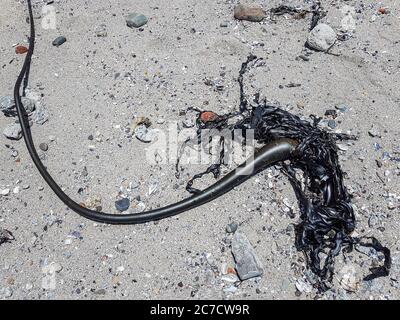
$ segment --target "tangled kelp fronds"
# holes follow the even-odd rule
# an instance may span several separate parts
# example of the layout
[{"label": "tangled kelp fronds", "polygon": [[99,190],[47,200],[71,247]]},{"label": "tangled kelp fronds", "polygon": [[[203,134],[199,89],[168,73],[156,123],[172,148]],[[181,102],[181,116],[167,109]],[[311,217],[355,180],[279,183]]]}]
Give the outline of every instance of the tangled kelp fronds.
[{"label": "tangled kelp fronds", "polygon": [[[203,129],[213,129],[215,133],[227,129],[232,132],[237,129],[241,129],[243,133],[247,130],[254,130],[254,138],[258,143],[265,144],[280,138],[288,138],[297,141],[298,145],[295,152],[289,161],[281,164],[283,173],[288,177],[296,195],[300,210],[300,220],[295,229],[296,238],[295,243],[297,249],[305,253],[309,268],[319,277],[318,288],[322,292],[328,289],[333,278],[335,257],[341,252],[349,252],[358,246],[370,247],[384,255],[384,266],[370,269],[371,273],[364,280],[371,280],[375,278],[388,275],[391,265],[390,250],[380,244],[378,240],[372,237],[364,237],[358,238],[352,236],[356,223],[350,197],[344,185],[343,174],[338,159],[336,141],[341,140],[357,139],[352,135],[330,133],[317,127],[320,119],[315,116],[310,116],[312,121],[307,121],[279,107],[269,105],[266,100],[260,101],[258,93],[254,98],[253,102],[249,103],[244,92],[243,77],[250,64],[258,59],[251,54],[242,65],[238,79],[240,91],[240,103],[238,112],[225,115],[218,115],[209,111],[200,112],[197,120],[198,130],[198,143],[200,143],[200,134]],[[200,190],[193,188],[194,181],[201,178],[206,174],[212,173],[216,179],[220,174],[220,168],[224,163],[224,140],[221,138],[221,148],[219,162],[211,165],[207,170],[194,176],[187,184],[187,191],[197,194]],[[235,117],[239,118],[233,123],[228,122]],[[303,177],[302,181],[297,177],[300,173]]]},{"label": "tangled kelp fronds", "polygon": [[287,14],[292,15],[296,19],[303,19],[308,14],[312,14],[310,26],[310,31],[318,24],[319,20],[323,18],[326,14],[326,13],[321,5],[320,1],[316,1],[311,7],[310,9],[300,9],[302,8],[286,5],[282,5],[270,9],[271,18],[274,19],[275,16],[281,16]]}]

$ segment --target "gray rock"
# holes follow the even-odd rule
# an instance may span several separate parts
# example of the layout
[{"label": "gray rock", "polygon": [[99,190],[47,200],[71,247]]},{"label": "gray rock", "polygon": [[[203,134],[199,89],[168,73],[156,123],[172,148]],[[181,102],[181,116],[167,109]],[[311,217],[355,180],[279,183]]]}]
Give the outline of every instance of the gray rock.
[{"label": "gray rock", "polygon": [[115,206],[118,211],[122,212],[128,210],[130,206],[130,202],[129,199],[125,198],[118,200],[115,202]]},{"label": "gray rock", "polygon": [[[15,102],[13,97],[11,96],[4,96],[0,98],[0,110],[4,112],[7,111],[12,111],[15,107]],[[25,109],[28,114],[33,112],[36,108],[36,104],[35,101],[26,97],[22,97],[21,101]]]},{"label": "gray rock", "polygon": [[257,257],[254,249],[245,235],[239,232],[236,232],[232,240],[232,253],[234,257],[236,265],[236,269],[239,277],[242,281],[255,277],[261,276],[263,273],[263,269],[261,263]]},{"label": "gray rock", "polygon": [[57,37],[53,42],[52,41],[53,46],[59,47],[60,46],[67,41],[66,37],[62,36]]},{"label": "gray rock", "polygon": [[156,135],[155,131],[149,128],[144,124],[140,124],[142,125],[137,126],[135,130],[135,135],[137,139],[143,142],[147,143],[152,142]]},{"label": "gray rock", "polygon": [[235,222],[231,222],[233,223],[229,223],[226,227],[226,232],[229,233],[234,233],[238,228],[238,224]]},{"label": "gray rock", "polygon": [[48,145],[45,143],[41,143],[40,142],[39,147],[42,151],[47,151],[48,149]]},{"label": "gray rock", "polygon": [[310,32],[307,41],[308,45],[312,48],[319,51],[326,51],[332,47],[336,40],[336,33],[330,26],[326,24],[320,23]]},{"label": "gray rock", "polygon": [[3,131],[4,136],[8,138],[8,139],[17,140],[21,139],[22,135],[22,131],[21,127],[19,123],[14,123],[7,125]]},{"label": "gray rock", "polygon": [[102,24],[95,29],[95,33],[97,37],[107,37],[108,33],[107,32],[106,25],[104,24]]},{"label": "gray rock", "polygon": [[35,123],[41,125],[48,121],[48,115],[47,111],[43,106],[39,104],[38,107],[33,114],[32,118]]},{"label": "gray rock", "polygon": [[13,293],[13,290],[9,287],[5,287],[7,288],[1,288],[0,291],[0,298],[2,298],[3,299],[12,297]]},{"label": "gray rock", "polygon": [[328,119],[328,127],[332,129],[335,129],[337,125],[335,120],[330,119],[329,121]]},{"label": "gray rock", "polygon": [[127,26],[133,28],[138,28],[146,24],[148,21],[147,17],[142,14],[132,13],[127,16],[126,19]]}]

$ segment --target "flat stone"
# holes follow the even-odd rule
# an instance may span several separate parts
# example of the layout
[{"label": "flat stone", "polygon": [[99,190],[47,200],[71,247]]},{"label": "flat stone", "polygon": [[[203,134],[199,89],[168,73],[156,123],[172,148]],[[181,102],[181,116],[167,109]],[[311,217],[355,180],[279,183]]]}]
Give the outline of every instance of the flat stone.
[{"label": "flat stone", "polygon": [[4,136],[8,138],[8,139],[17,140],[21,139],[22,135],[22,131],[21,127],[19,123],[14,123],[7,125],[3,131]]},{"label": "flat stone", "polygon": [[5,196],[6,196],[10,193],[10,189],[8,188],[6,189],[0,189],[0,195]]},{"label": "flat stone", "polygon": [[[0,98],[0,110],[4,112],[9,111],[15,109],[15,102],[13,97],[11,96],[4,96]],[[34,100],[26,97],[22,97],[21,101],[25,109],[28,114],[32,112],[36,109],[36,104]]]},{"label": "flat stone", "polygon": [[115,206],[118,211],[122,212],[128,210],[130,206],[130,202],[129,199],[125,198],[118,200],[115,202]]},{"label": "flat stone", "polygon": [[246,5],[240,4],[234,7],[234,18],[238,20],[245,20],[253,22],[259,22],[263,20],[266,16],[265,12],[262,8],[261,6],[255,5]]},{"label": "flat stone", "polygon": [[326,51],[332,47],[335,42],[337,38],[336,33],[330,26],[326,24],[320,23],[314,29],[313,28],[309,34],[307,41],[308,45],[312,48],[319,51]]},{"label": "flat stone", "polygon": [[143,142],[148,143],[152,142],[154,138],[155,138],[157,134],[156,134],[155,130],[148,128],[146,125],[142,124],[138,126],[137,126],[135,130],[135,135],[137,139]]},{"label": "flat stone", "polygon": [[255,277],[260,277],[263,273],[263,269],[261,263],[257,257],[254,249],[245,235],[239,232],[236,232],[232,240],[232,253],[234,257],[236,265],[236,269],[239,277],[242,281]]},{"label": "flat stone", "polygon": [[53,42],[52,41],[53,46],[59,47],[60,46],[67,41],[66,37],[62,36],[57,37]]},{"label": "flat stone", "polygon": [[146,24],[148,21],[147,17],[142,14],[134,13],[127,15],[126,20],[127,26],[131,28],[138,28]]},{"label": "flat stone", "polygon": [[229,223],[226,227],[226,232],[229,233],[234,233],[238,228],[238,224],[235,222],[231,222],[233,223]]},{"label": "flat stone", "polygon": [[47,151],[48,149],[48,145],[45,143],[40,143],[39,148],[43,151]]}]

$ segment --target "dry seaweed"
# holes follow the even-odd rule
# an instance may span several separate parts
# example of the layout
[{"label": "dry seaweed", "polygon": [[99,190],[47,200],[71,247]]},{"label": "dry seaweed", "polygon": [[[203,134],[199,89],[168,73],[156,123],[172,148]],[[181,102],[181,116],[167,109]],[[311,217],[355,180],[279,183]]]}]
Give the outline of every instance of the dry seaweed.
[{"label": "dry seaweed", "polygon": [[[338,160],[336,140],[355,140],[354,136],[343,134],[330,133],[318,127],[320,118],[310,115],[311,121],[305,120],[279,107],[269,105],[265,99],[261,101],[257,93],[254,98],[251,107],[244,92],[243,77],[250,63],[258,59],[251,54],[242,65],[238,79],[240,91],[240,103],[238,112],[225,115],[215,115],[212,120],[205,121],[203,116],[206,111],[200,112],[197,120],[198,130],[198,143],[200,143],[200,134],[202,129],[214,129],[214,133],[226,129],[233,131],[240,128],[243,132],[250,129],[254,130],[254,138],[258,143],[265,144],[280,138],[289,138],[295,140],[299,143],[295,153],[289,162],[281,163],[282,172],[288,177],[296,195],[300,211],[300,220],[295,229],[296,238],[295,243],[297,249],[304,252],[307,258],[308,267],[319,277],[318,288],[322,292],[328,289],[332,281],[334,270],[334,259],[341,252],[351,252],[354,247],[361,246],[370,247],[384,255],[384,266],[370,269],[371,273],[364,280],[371,280],[375,278],[388,275],[391,264],[390,250],[382,245],[374,237],[353,237],[352,234],[356,227],[356,223],[351,200],[343,181],[343,173]],[[201,191],[192,187],[194,182],[210,172],[217,179],[220,174],[220,168],[224,163],[224,140],[221,138],[221,149],[219,162],[210,166],[207,170],[194,176],[187,184],[187,190],[192,193],[197,193]],[[236,116],[240,118],[234,124],[228,124],[228,120]],[[297,177],[297,173],[303,174],[303,184]]]}]

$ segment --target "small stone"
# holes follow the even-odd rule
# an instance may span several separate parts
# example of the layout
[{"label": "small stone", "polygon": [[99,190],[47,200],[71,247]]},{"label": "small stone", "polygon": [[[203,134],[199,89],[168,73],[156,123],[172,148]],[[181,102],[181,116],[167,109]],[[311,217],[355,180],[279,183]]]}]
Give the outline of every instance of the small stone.
[{"label": "small stone", "polygon": [[48,145],[45,143],[40,143],[39,148],[43,151],[47,151],[48,149]]},{"label": "small stone", "polygon": [[15,50],[16,54],[23,54],[27,52],[28,52],[28,48],[24,46],[16,46]]},{"label": "small stone", "polygon": [[229,233],[234,233],[238,228],[238,224],[235,222],[231,222],[233,223],[229,223],[226,227],[226,232]]},{"label": "small stone", "polygon": [[[14,111],[16,114],[15,107],[15,102],[13,97],[11,96],[4,96],[0,98],[0,111],[2,111],[5,113]],[[36,108],[36,104],[35,100],[26,97],[22,97],[21,101],[25,109],[28,114],[32,113]]]},{"label": "small stone", "polygon": [[203,123],[212,122],[218,119],[220,117],[217,114],[211,111],[204,111],[200,113],[199,118]]},{"label": "small stone", "polygon": [[239,281],[239,279],[237,275],[233,274],[226,274],[221,277],[221,280],[227,282],[231,283],[235,283]]},{"label": "small stone", "polygon": [[312,48],[319,51],[326,51],[331,48],[334,44],[336,40],[336,33],[330,26],[326,24],[320,23],[314,29],[313,28],[309,34],[307,41],[308,45]]},{"label": "small stone", "polygon": [[14,195],[15,194],[18,194],[20,191],[20,186],[16,186],[13,190]]},{"label": "small stone", "polygon": [[116,270],[118,273],[122,273],[125,269],[124,266],[120,266],[119,267],[118,266]]},{"label": "small stone", "polygon": [[135,130],[135,135],[137,139],[143,142],[147,143],[152,142],[156,135],[156,134],[155,130],[149,128],[144,124],[140,124]]},{"label": "small stone", "polygon": [[95,33],[97,37],[107,37],[108,33],[107,35],[106,25],[103,24],[99,26],[95,29]]},{"label": "small stone", "polygon": [[347,151],[349,149],[347,145],[339,143],[340,144],[337,144],[338,149],[342,151]]},{"label": "small stone", "polygon": [[298,279],[295,284],[297,290],[301,293],[310,293],[312,291],[312,287],[311,284],[302,279]]},{"label": "small stone", "polygon": [[10,193],[10,189],[6,188],[8,189],[0,189],[0,195],[5,196],[6,196]]},{"label": "small stone", "polygon": [[66,37],[62,36],[57,37],[53,42],[52,41],[53,46],[59,47],[60,46],[67,41]]},{"label": "small stone", "polygon": [[13,290],[9,287],[5,287],[7,288],[1,288],[0,291],[0,298],[8,298],[12,297],[13,293]]},{"label": "small stone", "polygon": [[96,195],[89,198],[87,198],[83,204],[84,207],[91,209],[95,209],[99,207],[101,207],[102,203],[102,198],[100,196]]},{"label": "small stone", "polygon": [[228,27],[228,22],[225,21],[220,23],[220,27],[224,27],[222,28]]},{"label": "small stone", "polygon": [[330,119],[329,121],[328,119],[328,127],[332,129],[335,129],[337,125],[335,120]]},{"label": "small stone", "polygon": [[340,105],[335,106],[336,109],[342,112],[345,112],[349,110],[347,109],[349,109],[347,105],[343,104],[338,104]]},{"label": "small stone", "polygon": [[122,212],[128,210],[130,206],[130,202],[129,199],[125,198],[118,200],[115,202],[115,206],[118,211]]},{"label": "small stone", "polygon": [[191,128],[195,126],[195,121],[194,123],[193,119],[189,118],[187,120],[186,118],[183,122],[183,127],[186,128]]},{"label": "small stone", "polygon": [[360,281],[357,276],[356,270],[354,265],[345,265],[338,273],[338,280],[343,289],[350,292],[355,292],[359,289],[360,285]]},{"label": "small stone", "polygon": [[388,8],[381,7],[378,9],[378,13],[382,14],[386,14],[390,13],[390,10],[386,9]]},{"label": "small stone", "polygon": [[376,137],[381,138],[381,134],[379,130],[376,126],[372,126],[372,127],[368,132],[368,134],[372,137]]},{"label": "small stone", "polygon": [[236,264],[236,268],[239,278],[243,281],[254,277],[258,277],[262,275],[263,271],[261,263],[257,257],[254,249],[245,235],[241,233],[237,232],[234,236],[232,240],[232,253],[234,257]]},{"label": "small stone", "polygon": [[253,22],[259,22],[263,20],[266,16],[265,12],[262,8],[261,6],[255,5],[246,5],[240,4],[234,7],[234,18],[238,20],[245,20]]},{"label": "small stone", "polygon": [[106,294],[106,290],[104,289],[100,289],[93,292],[93,293],[97,295],[105,295]]},{"label": "small stone", "polygon": [[132,13],[127,16],[126,19],[127,26],[131,28],[137,28],[141,27],[147,23],[148,21],[147,17],[142,14]]},{"label": "small stone", "polygon": [[19,123],[12,123],[5,127],[5,128],[3,131],[3,135],[9,139],[13,140],[17,140],[21,139],[22,135],[22,131],[21,127]]},{"label": "small stone", "polygon": [[53,275],[53,274],[61,272],[63,268],[60,263],[52,262],[51,263],[42,267],[42,272],[45,274],[49,275]]}]

